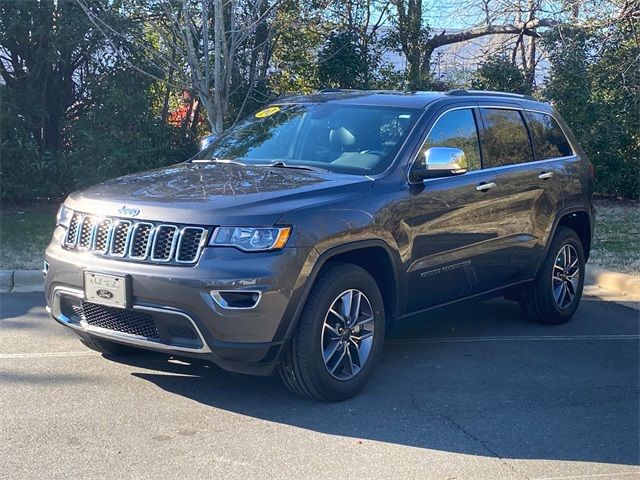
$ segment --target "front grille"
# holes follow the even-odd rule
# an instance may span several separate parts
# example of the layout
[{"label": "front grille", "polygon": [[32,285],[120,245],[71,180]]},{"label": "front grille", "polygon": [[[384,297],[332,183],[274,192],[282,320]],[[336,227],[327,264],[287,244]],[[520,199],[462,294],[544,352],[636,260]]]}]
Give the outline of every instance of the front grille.
[{"label": "front grille", "polygon": [[72,217],[64,242],[65,247],[90,252],[101,255],[129,260],[184,264],[192,264],[197,261],[207,239],[209,230],[201,227],[172,225],[148,222],[135,222],[124,219],[97,217],[76,212]]},{"label": "front grille", "polygon": [[119,332],[155,340],[160,338],[157,328],[152,316],[148,314],[134,310],[128,310],[94,304],[89,302],[82,302],[81,306],[74,306],[74,309],[84,322],[92,326],[112,331]]}]

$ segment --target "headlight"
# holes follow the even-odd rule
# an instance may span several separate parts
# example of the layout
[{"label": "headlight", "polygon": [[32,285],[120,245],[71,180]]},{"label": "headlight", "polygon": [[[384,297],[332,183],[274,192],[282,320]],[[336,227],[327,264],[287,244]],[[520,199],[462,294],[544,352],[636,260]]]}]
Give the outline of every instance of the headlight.
[{"label": "headlight", "polygon": [[73,210],[63,205],[61,205],[58,211],[56,218],[56,226],[63,226],[64,228],[68,228],[74,213]]},{"label": "headlight", "polygon": [[245,251],[263,251],[280,249],[284,247],[290,235],[291,231],[291,227],[274,227],[264,228],[242,227],[218,227],[215,231],[210,243],[211,246],[232,246]]}]

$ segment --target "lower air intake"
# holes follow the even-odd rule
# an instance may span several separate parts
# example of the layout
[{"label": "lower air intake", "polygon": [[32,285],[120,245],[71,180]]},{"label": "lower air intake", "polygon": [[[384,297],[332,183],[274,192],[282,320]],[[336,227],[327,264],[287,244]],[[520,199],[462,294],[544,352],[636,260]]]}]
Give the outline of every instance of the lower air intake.
[{"label": "lower air intake", "polygon": [[86,323],[92,326],[114,331],[156,340],[160,337],[155,323],[151,315],[135,310],[129,310],[99,305],[88,302],[82,302],[81,306],[77,309],[80,316]]}]

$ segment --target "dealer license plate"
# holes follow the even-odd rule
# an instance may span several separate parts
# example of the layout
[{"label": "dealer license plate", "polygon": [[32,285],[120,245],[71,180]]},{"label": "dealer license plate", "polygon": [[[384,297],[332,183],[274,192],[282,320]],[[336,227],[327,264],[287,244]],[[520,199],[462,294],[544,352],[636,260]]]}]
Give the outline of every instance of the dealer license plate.
[{"label": "dealer license plate", "polygon": [[84,283],[85,297],[86,301],[107,306],[122,308],[127,308],[127,286],[126,277],[122,276],[89,272],[84,272]]}]

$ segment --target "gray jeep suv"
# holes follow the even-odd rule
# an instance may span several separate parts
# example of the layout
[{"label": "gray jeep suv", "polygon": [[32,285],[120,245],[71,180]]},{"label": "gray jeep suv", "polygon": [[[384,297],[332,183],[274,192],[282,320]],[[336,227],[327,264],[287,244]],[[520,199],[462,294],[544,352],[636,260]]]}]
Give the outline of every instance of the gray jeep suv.
[{"label": "gray jeep suv", "polygon": [[226,370],[264,375],[278,371],[287,386],[298,394],[330,402],[354,396],[365,384],[380,356],[386,329],[396,322],[463,299],[503,295],[520,302],[530,319],[549,324],[561,324],[571,319],[580,301],[593,230],[592,166],[564,121],[550,106],[519,95],[460,90],[448,92],[331,91],[279,100],[232,127],[192,159],[184,163],[115,179],[71,194],[60,209],[53,238],[46,251],[46,301],[54,319],[76,332],[85,345],[108,355],[123,355],[141,348],[212,361]]}]

